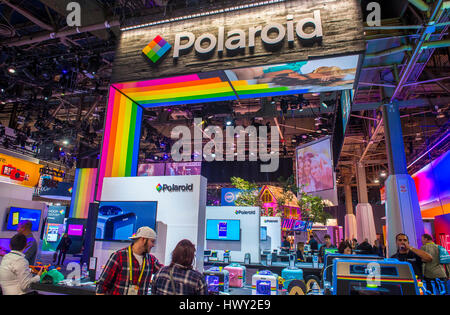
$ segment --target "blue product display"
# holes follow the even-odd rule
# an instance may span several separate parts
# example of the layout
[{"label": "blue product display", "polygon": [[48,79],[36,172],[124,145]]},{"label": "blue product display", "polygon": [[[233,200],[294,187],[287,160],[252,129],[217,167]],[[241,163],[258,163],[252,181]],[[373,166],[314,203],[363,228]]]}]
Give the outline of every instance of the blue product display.
[{"label": "blue product display", "polygon": [[206,239],[209,240],[237,241],[241,240],[240,239],[240,220],[216,220],[208,219],[206,225]]},{"label": "blue product display", "polygon": [[281,277],[285,280],[283,284],[283,289],[287,290],[289,285],[291,281],[296,280],[304,280],[303,275],[303,270],[299,268],[295,267],[288,267],[283,269],[281,273]]},{"label": "blue product display", "polygon": [[270,295],[271,291],[271,283],[270,281],[262,280],[257,280],[256,285],[256,290],[258,294],[263,295]]},{"label": "blue product display", "polygon": [[101,202],[98,213],[96,233],[96,239],[102,240],[119,241],[128,241],[130,236],[132,236],[141,226],[148,226],[156,231],[156,226],[157,202]]},{"label": "blue product display", "polygon": [[335,259],[333,263],[332,295],[420,295],[418,284],[414,272],[410,263],[406,262],[402,262],[390,259],[382,260],[372,260]]},{"label": "blue product display", "polygon": [[10,210],[7,223],[7,230],[13,231],[17,230],[18,224],[22,221],[30,221],[32,224],[32,231],[38,231],[39,229],[41,214],[41,210],[33,209],[20,208],[16,207],[11,207]]},{"label": "blue product display", "polygon": [[267,239],[267,227],[260,227],[260,240],[262,241],[266,241]]},{"label": "blue product display", "polygon": [[278,295],[278,275],[273,273],[268,270],[260,271],[252,276],[252,295]]},{"label": "blue product display", "polygon": [[213,267],[203,272],[203,273],[205,277],[205,280],[207,284],[209,293],[210,292],[228,292],[229,288],[229,272],[220,267]]}]

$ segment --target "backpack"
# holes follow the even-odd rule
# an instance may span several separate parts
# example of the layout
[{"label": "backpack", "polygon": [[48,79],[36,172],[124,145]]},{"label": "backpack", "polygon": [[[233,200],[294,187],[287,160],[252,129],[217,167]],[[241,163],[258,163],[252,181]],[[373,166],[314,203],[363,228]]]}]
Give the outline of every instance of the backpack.
[{"label": "backpack", "polygon": [[439,263],[442,264],[449,264],[450,262],[450,255],[446,249],[442,246],[441,245],[437,245],[439,250]]}]

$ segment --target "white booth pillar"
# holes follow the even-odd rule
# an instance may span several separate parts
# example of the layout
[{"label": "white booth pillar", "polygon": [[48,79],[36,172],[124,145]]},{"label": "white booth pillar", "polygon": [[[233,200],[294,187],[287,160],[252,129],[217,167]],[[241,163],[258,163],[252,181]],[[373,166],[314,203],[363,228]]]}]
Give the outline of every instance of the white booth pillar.
[{"label": "white booth pillar", "polygon": [[350,182],[350,178],[346,178],[344,183],[345,195],[346,212],[345,219],[345,239],[347,239],[351,240],[357,237],[357,225],[356,218],[353,211],[352,193],[351,188]]},{"label": "white booth pillar", "polygon": [[358,204],[356,207],[357,236],[358,243],[364,242],[363,241],[368,238],[369,243],[373,244],[376,239],[376,233],[373,215],[373,211],[371,206],[368,202],[368,195],[367,188],[365,167],[364,163],[359,162],[361,163],[357,163],[356,172],[357,183],[358,199]]}]

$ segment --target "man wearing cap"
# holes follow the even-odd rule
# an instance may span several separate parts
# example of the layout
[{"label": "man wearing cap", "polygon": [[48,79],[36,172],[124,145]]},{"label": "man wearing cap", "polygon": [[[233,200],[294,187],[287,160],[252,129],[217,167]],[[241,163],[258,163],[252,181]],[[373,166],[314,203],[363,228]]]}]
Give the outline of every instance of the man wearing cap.
[{"label": "man wearing cap", "polygon": [[97,283],[96,290],[96,295],[146,295],[148,292],[152,275],[157,272],[162,265],[159,262],[154,256],[150,254],[150,250],[155,246],[156,238],[156,234],[154,230],[148,227],[140,227],[137,231],[131,238],[134,242],[128,247],[117,251],[111,255]]}]

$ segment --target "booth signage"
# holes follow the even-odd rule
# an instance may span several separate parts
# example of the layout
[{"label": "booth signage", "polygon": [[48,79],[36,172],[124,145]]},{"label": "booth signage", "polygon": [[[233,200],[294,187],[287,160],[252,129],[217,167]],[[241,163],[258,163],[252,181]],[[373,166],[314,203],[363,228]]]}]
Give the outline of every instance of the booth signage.
[{"label": "booth signage", "polygon": [[49,206],[48,208],[48,212],[47,217],[48,223],[59,224],[63,224],[65,216],[66,211],[66,207],[64,206]]},{"label": "booth signage", "polygon": [[[267,23],[264,27],[260,26],[253,26],[249,27],[247,32],[242,29],[237,28],[231,30],[226,33],[227,38],[225,41],[225,26],[219,26],[217,30],[217,36],[210,33],[206,33],[202,34],[196,38],[195,34],[191,32],[181,32],[176,34],[175,38],[173,58],[179,58],[181,52],[186,51],[194,47],[195,52],[201,55],[207,55],[212,53],[217,47],[217,52],[220,56],[225,49],[230,52],[241,50],[245,51],[247,47],[251,50],[255,50],[255,41],[257,36],[260,35],[262,41],[265,45],[274,46],[281,44],[287,35],[287,40],[290,46],[294,45],[295,33],[301,41],[317,39],[315,40],[321,40],[323,35],[320,10],[313,11],[313,18],[304,18],[295,24],[292,15],[288,15],[286,19],[286,27],[280,23],[274,22]],[[314,31],[307,33],[304,28],[308,26],[314,26]],[[277,34],[276,36],[269,36],[275,30]],[[204,42],[209,42],[205,47]]]},{"label": "booth signage", "polygon": [[364,31],[361,8],[358,2],[353,0],[332,0],[314,1],[293,0],[280,3],[275,3],[241,10],[237,12],[226,12],[183,20],[122,31],[116,54],[111,82],[115,83],[148,80],[152,78],[165,78],[187,74],[201,73],[280,63],[287,63],[338,55],[357,54],[365,50]]},{"label": "booth signage", "polygon": [[163,192],[167,191],[172,192],[193,192],[193,184],[179,185],[171,184],[173,185],[162,184],[164,185],[159,184],[156,186],[156,190],[159,192],[163,191]]},{"label": "booth signage", "polygon": [[40,175],[39,172],[42,165],[30,162],[17,158],[1,154],[0,153],[0,181],[22,185],[23,186],[34,187],[38,184]]},{"label": "booth signage", "polygon": [[255,210],[251,211],[241,210],[236,210],[235,213],[237,215],[252,215],[256,214],[256,211]]}]

